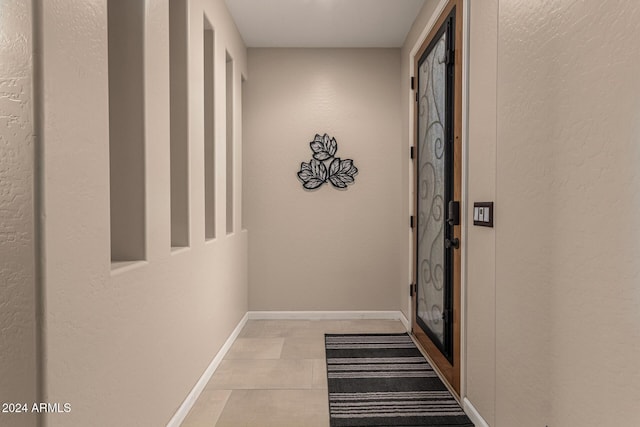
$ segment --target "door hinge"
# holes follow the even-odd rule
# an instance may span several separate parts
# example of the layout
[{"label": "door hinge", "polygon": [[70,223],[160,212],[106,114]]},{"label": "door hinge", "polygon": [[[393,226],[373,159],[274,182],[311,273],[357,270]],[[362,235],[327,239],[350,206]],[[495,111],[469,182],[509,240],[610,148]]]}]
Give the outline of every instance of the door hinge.
[{"label": "door hinge", "polygon": [[414,227],[414,217],[412,214],[410,217],[410,228],[413,229]]},{"label": "door hinge", "polygon": [[447,65],[451,65],[455,63],[455,49],[451,48],[446,51],[445,64]]},{"label": "door hinge", "polygon": [[455,64],[455,30],[454,17],[450,17],[447,26],[447,48],[445,56],[445,62],[446,66]]},{"label": "door hinge", "polygon": [[411,284],[409,285],[410,289],[410,297],[413,297],[417,292],[417,288],[416,284]]},{"label": "door hinge", "polygon": [[411,146],[410,149],[410,159],[414,159],[415,153],[414,146]]},{"label": "door hinge", "polygon": [[410,86],[413,91],[415,88],[415,80],[414,76],[411,76],[410,81]]}]

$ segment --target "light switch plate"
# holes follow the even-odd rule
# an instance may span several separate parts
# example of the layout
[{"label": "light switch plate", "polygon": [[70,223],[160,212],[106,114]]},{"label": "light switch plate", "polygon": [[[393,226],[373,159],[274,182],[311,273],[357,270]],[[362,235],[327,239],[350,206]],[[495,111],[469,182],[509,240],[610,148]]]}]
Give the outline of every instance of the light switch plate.
[{"label": "light switch plate", "polygon": [[473,222],[475,226],[494,227],[494,202],[474,202],[474,215]]}]

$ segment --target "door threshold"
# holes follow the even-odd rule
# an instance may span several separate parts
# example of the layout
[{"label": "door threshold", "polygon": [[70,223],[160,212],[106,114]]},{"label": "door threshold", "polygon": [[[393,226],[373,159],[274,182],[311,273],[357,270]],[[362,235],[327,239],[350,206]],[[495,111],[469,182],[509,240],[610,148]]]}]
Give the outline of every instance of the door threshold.
[{"label": "door threshold", "polygon": [[463,403],[461,398],[455,390],[449,383],[434,361],[432,359],[412,331],[409,334],[409,335],[419,350],[431,366],[450,393],[451,393],[458,403],[461,407]]}]

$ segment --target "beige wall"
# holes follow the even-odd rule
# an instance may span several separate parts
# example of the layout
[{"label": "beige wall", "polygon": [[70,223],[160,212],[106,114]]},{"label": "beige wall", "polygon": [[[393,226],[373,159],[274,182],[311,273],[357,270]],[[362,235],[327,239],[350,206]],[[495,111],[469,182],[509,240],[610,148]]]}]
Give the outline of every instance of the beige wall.
[{"label": "beige wall", "polygon": [[[397,310],[399,278],[406,277],[406,263],[402,248],[408,219],[403,214],[401,154],[407,154],[401,148],[398,85],[400,53],[398,49],[249,49],[249,78],[245,84],[245,224],[251,231],[250,258],[250,310]],[[312,154],[309,145],[316,133],[327,133],[337,139],[339,157],[352,158],[359,171],[354,183],[345,191],[339,191],[326,184],[316,191],[305,191],[296,176],[302,162],[308,162]]]},{"label": "beige wall", "polygon": [[[32,14],[31,2],[10,0],[3,2],[0,8],[0,402],[32,402],[36,400],[36,308],[34,198],[34,120],[33,109]],[[34,414],[9,414],[0,412],[0,425],[9,427],[32,426],[36,421]]]},{"label": "beige wall", "polygon": [[[496,195],[496,89],[498,0],[482,0],[482,4],[470,1],[469,18],[469,76],[467,160],[467,217],[473,218],[473,202],[493,201],[497,203]],[[500,218],[496,216],[496,229],[468,226],[466,237],[467,262],[466,267],[466,294],[467,298],[466,319],[466,396],[491,426],[495,425],[495,380],[496,376],[495,353],[496,328],[495,317],[496,293],[495,287],[496,231],[501,225]]]},{"label": "beige wall", "polygon": [[497,183],[496,276],[497,425],[512,425],[514,420],[527,416],[527,425],[634,426],[640,424],[640,370],[636,364],[640,356],[640,319],[638,286],[640,275],[640,246],[637,229],[640,147],[640,25],[640,5],[632,0],[614,3],[576,2],[555,2],[502,0],[499,7],[497,127]]},{"label": "beige wall", "polygon": [[[559,144],[566,144],[569,140],[558,140],[554,134],[555,112],[557,105],[555,77],[561,77],[548,67],[558,63],[558,51],[543,46],[546,37],[559,37],[558,33],[550,34],[551,26],[546,26],[533,11],[537,7],[531,3],[531,9],[506,1],[500,1],[498,20],[498,55],[496,197],[496,349],[496,426],[507,426],[517,422],[524,426],[553,425],[552,396],[555,392],[551,382],[555,376],[552,337],[563,322],[554,323],[554,287],[573,284],[559,282],[553,268],[559,243],[554,230],[558,215],[553,200],[562,194],[578,199],[582,194],[569,195],[555,180],[555,147]],[[546,20],[550,18],[548,11],[538,10]],[[571,256],[580,257],[581,253],[577,252]],[[519,41],[509,39],[522,36]],[[542,30],[537,36],[533,30]],[[566,313],[569,317],[578,313]]]},{"label": "beige wall", "polygon": [[[225,48],[236,59],[236,96],[240,96],[240,72],[246,72],[246,51],[222,0],[190,1],[189,92],[190,248],[172,253],[170,236],[168,0],[146,0],[145,57],[146,261],[114,270],[110,262],[109,225],[109,143],[107,53],[107,1],[46,0],[43,5],[44,59],[44,132],[46,296],[47,381],[45,398],[51,402],[70,402],[72,413],[48,415],[48,426],[166,425],[248,308],[246,271],[247,233],[238,229],[231,235],[220,234],[216,240],[204,243],[203,102],[203,10],[215,29],[216,146],[216,217],[218,231],[225,228]],[[236,183],[241,175],[239,135],[236,131]],[[235,185],[239,196],[242,186]]]}]

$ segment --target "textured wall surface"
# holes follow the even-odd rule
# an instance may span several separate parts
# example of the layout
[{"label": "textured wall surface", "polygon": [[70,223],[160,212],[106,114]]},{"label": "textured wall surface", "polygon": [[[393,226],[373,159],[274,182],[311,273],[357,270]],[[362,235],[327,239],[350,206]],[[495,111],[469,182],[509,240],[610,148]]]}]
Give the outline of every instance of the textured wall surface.
[{"label": "textured wall surface", "polygon": [[519,0],[500,0],[499,14],[497,187],[496,270],[497,367],[496,426],[554,426],[640,426],[640,291],[640,242],[637,224],[640,188],[640,79],[640,4],[634,1],[608,2],[554,2]]},{"label": "textured wall surface", "polygon": [[[26,403],[30,406],[36,398],[35,276],[34,221],[34,158],[32,78],[32,18],[31,3],[17,0],[6,0],[0,7],[0,402]],[[34,415],[0,413],[0,425],[9,427],[32,426],[36,421]]]},{"label": "textured wall surface", "polygon": [[[245,184],[246,225],[251,231],[250,260],[250,309],[256,310],[398,310],[398,278],[407,271],[401,249],[407,221],[402,212],[400,125],[400,99],[398,95],[399,49],[249,49],[249,79],[245,85]],[[346,192],[337,190],[327,184],[315,191],[305,191],[296,176],[302,162],[309,162],[312,154],[309,145],[316,133],[326,133],[337,139],[339,157],[353,159],[360,172]]]},{"label": "textured wall surface", "polygon": [[[240,72],[246,72],[245,49],[222,0],[190,1],[189,89],[190,248],[172,253],[170,230],[169,67],[168,0],[147,0],[145,11],[145,121],[147,261],[112,270],[109,237],[109,162],[107,1],[48,0],[43,2],[44,78],[45,101],[44,105],[46,244],[47,399],[52,402],[70,402],[72,413],[48,415],[48,426],[163,426],[168,422],[247,310],[247,233],[240,231],[205,243],[204,231],[203,90],[203,12],[215,28],[216,104],[217,229],[225,230],[225,123],[225,48],[236,60],[235,94],[240,97]],[[241,174],[241,165],[237,156],[235,173]]]},{"label": "textured wall surface", "polygon": [[554,180],[554,146],[561,142],[553,140],[553,124],[555,120],[555,75],[551,70],[557,62],[558,53],[535,37],[541,23],[549,18],[546,13],[536,14],[532,3],[500,1],[499,9],[498,50],[497,146],[496,262],[496,426],[522,425],[527,426],[551,425],[551,399],[552,359],[550,353],[555,326],[552,316],[555,304],[552,285],[555,279],[552,267],[557,243],[552,227],[558,214],[554,210],[554,194],[560,190]]},{"label": "textured wall surface", "polygon": [[[497,34],[498,0],[482,0],[469,3],[469,97],[467,157],[468,194],[467,216],[473,218],[473,202],[496,201],[496,110]],[[495,377],[496,373],[495,358],[495,234],[501,218],[496,217],[496,228],[477,227],[469,225],[467,229],[467,254],[466,371],[466,391],[467,397],[490,425],[495,425]]]}]

